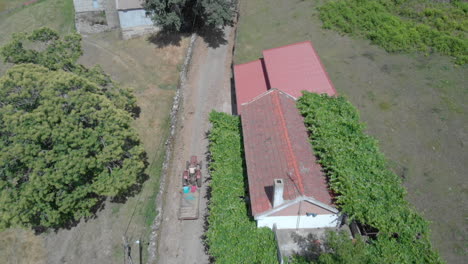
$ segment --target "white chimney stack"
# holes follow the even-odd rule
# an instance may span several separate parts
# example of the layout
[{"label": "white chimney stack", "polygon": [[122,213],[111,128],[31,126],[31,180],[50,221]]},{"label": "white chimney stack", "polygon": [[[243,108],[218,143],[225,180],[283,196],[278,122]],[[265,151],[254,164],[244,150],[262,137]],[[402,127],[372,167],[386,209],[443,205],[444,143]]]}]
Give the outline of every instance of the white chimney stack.
[{"label": "white chimney stack", "polygon": [[273,203],[273,207],[275,207],[279,206],[284,203],[283,192],[284,194],[284,186],[283,179],[274,179],[274,188]]}]

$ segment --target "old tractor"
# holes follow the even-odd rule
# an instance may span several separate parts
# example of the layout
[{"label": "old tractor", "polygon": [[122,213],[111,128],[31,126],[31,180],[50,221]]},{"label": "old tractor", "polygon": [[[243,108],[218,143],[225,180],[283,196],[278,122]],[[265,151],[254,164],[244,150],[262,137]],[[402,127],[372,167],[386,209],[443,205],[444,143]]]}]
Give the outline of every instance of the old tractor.
[{"label": "old tractor", "polygon": [[190,161],[186,161],[186,170],[184,170],[183,175],[183,186],[194,186],[196,185],[199,189],[202,185],[202,175],[201,171],[202,165],[202,161],[197,161],[197,157],[195,156],[191,156]]}]

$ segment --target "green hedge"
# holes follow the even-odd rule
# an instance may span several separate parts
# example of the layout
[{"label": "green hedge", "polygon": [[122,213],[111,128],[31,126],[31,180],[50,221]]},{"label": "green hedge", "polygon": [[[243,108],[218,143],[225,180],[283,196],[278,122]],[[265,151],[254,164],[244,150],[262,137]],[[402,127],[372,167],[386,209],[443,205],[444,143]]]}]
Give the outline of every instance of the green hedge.
[{"label": "green hedge", "polygon": [[455,57],[458,64],[466,64],[468,60],[468,40],[467,36],[468,22],[468,3],[454,0],[452,4],[435,3],[427,1],[422,1],[388,0],[336,0],[327,3],[319,8],[321,19],[325,28],[334,29],[344,33],[362,35],[389,52],[408,51],[421,51],[428,52],[432,49],[443,54]]},{"label": "green hedge", "polygon": [[210,169],[211,179],[211,197],[209,205],[208,228],[206,235],[206,242],[209,247],[209,254],[215,259],[216,263],[231,263],[235,264],[242,263],[259,263],[272,264],[277,263],[277,249],[273,231],[267,228],[257,228],[255,222],[248,215],[248,205],[243,198],[246,194],[246,177],[243,165],[243,150],[241,136],[240,121],[238,117],[223,113],[213,112],[209,115],[212,126],[209,137],[209,149],[211,156]]},{"label": "green hedge", "polygon": [[428,224],[410,205],[405,199],[405,191],[401,184],[401,179],[388,168],[385,157],[379,150],[377,141],[364,133],[365,126],[359,120],[359,115],[355,107],[341,96],[337,98],[305,92],[303,96],[298,100],[298,107],[311,134],[311,142],[319,161],[327,172],[331,189],[337,194],[336,201],[342,211],[362,223],[377,228],[380,232],[377,238],[366,249],[372,257],[372,263],[440,263],[441,259],[431,246]]}]

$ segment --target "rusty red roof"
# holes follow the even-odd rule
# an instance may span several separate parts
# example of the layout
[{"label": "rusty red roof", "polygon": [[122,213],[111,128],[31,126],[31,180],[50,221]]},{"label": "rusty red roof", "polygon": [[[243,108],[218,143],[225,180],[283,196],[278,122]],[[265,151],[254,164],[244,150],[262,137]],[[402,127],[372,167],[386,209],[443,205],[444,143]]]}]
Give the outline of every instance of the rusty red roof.
[{"label": "rusty red roof", "polygon": [[236,91],[237,110],[240,114],[240,108],[242,104],[247,102],[267,91],[268,87],[264,69],[262,58],[248,63],[236,65],[234,67],[234,75]]},{"label": "rusty red roof", "polygon": [[320,59],[310,41],[306,41],[298,43],[271,49],[263,51],[266,70],[271,88],[277,88],[297,98],[302,95],[301,91],[304,90],[320,94],[325,93],[331,96],[337,93]]},{"label": "rusty red roof", "polygon": [[253,100],[241,106],[242,110],[241,116],[245,154],[248,175],[249,189],[252,211],[254,216],[272,209],[274,179],[283,179],[284,185],[284,200],[293,200],[301,196],[311,197],[327,205],[332,205],[332,200],[328,190],[325,176],[313,153],[308,137],[303,118],[296,107],[296,101],[289,95],[276,89],[271,89]]}]

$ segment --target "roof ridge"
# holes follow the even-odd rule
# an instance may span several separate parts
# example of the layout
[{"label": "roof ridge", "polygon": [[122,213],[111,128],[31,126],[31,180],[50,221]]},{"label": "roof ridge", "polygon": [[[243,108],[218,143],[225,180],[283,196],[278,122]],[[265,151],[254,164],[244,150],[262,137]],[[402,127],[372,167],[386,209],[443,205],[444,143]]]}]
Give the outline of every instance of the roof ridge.
[{"label": "roof ridge", "polygon": [[241,66],[240,67],[251,64],[255,63],[262,60],[261,59],[260,57],[259,59],[258,59],[251,61],[243,63],[233,65],[235,66],[233,67],[237,67]]},{"label": "roof ridge", "polygon": [[304,189],[302,181],[302,178],[292,146],[287,128],[285,119],[283,111],[280,109],[281,105],[278,94],[280,90],[273,90],[273,98],[274,108],[277,112],[280,120],[280,129],[285,140],[287,144],[287,151],[286,155],[288,164],[293,167],[294,173],[297,179],[299,187],[299,191],[300,195],[304,195]]},{"label": "roof ridge", "polygon": [[266,96],[275,91],[277,91],[282,94],[296,101],[298,99],[284,91],[281,90],[277,88],[271,88],[259,95],[254,97],[254,98],[247,102],[241,104],[241,106],[245,106],[255,102],[265,96]]}]

